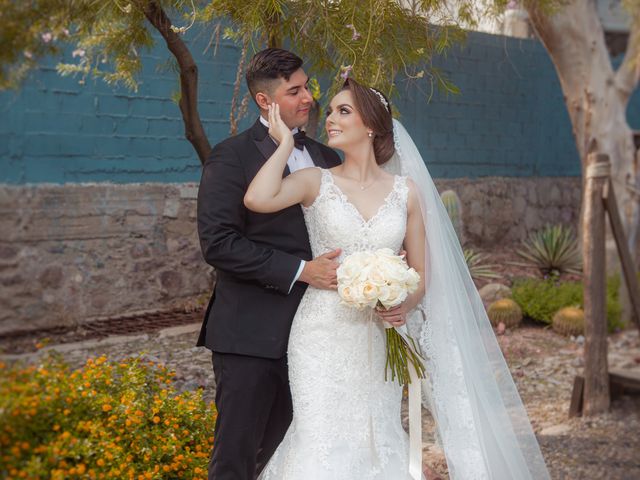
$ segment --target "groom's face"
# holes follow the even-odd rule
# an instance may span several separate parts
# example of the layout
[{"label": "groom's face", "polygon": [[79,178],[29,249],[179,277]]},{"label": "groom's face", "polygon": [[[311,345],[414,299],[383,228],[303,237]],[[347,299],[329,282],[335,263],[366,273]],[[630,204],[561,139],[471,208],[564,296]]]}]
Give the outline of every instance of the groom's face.
[{"label": "groom's face", "polygon": [[308,121],[310,110],[313,100],[308,88],[308,78],[303,69],[300,68],[291,75],[288,80],[281,78],[277,79],[274,83],[275,87],[273,88],[270,96],[272,102],[278,103],[281,117],[285,124],[291,129],[305,125]]}]

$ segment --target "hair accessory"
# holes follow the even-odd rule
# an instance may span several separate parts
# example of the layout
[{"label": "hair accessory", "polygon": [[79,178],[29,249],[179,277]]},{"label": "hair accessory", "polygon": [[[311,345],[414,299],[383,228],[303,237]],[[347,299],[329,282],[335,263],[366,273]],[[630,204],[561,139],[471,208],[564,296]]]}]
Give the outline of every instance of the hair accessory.
[{"label": "hair accessory", "polygon": [[375,89],[370,87],[370,90],[379,98],[380,102],[384,105],[387,110],[389,110],[389,104],[387,100],[385,98],[382,93]]}]

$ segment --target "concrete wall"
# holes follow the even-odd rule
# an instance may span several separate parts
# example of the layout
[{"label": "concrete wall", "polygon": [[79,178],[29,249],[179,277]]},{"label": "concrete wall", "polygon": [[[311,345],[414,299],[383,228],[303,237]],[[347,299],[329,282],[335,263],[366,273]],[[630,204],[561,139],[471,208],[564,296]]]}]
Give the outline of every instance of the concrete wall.
[{"label": "concrete wall", "polygon": [[[114,182],[118,183],[198,181],[199,162],[189,143],[183,137],[183,126],[178,107],[170,98],[179,86],[174,73],[156,71],[169,57],[164,48],[158,47],[146,54],[139,92],[133,93],[122,88],[114,89],[90,78],[83,86],[75,79],[56,75],[54,59],[32,74],[19,91],[0,93],[0,183],[18,184],[44,183]],[[435,92],[429,103],[431,88],[427,78],[415,82],[398,81],[398,95],[393,100],[400,112],[402,121],[413,136],[435,178],[498,176],[575,176],[580,174],[580,165],[562,95],[554,68],[540,42],[470,32],[467,44],[452,50],[448,56],[434,59],[434,66],[449,76],[462,92],[460,96],[448,96]],[[215,57],[210,49],[205,55],[206,38],[189,41],[200,68],[200,92],[199,107],[205,129],[212,144],[229,135],[228,117],[239,50],[234,45],[222,42]],[[633,125],[640,126],[640,98],[635,96],[629,108],[629,118]],[[242,126],[252,123],[257,111],[252,107]]]}]

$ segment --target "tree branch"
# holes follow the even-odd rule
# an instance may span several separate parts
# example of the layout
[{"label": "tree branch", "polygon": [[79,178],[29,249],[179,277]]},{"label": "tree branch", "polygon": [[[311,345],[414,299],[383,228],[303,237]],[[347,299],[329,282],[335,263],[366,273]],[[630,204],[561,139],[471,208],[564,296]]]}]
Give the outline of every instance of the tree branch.
[{"label": "tree branch", "polygon": [[624,103],[626,104],[640,81],[640,26],[638,22],[634,22],[631,28],[626,51],[623,61],[617,70],[615,76],[615,84],[622,97]]},{"label": "tree branch", "polygon": [[171,30],[171,21],[163,9],[155,0],[150,0],[144,8],[144,14],[148,21],[155,27],[165,40],[168,48],[178,62],[180,73],[181,94],[179,105],[185,126],[185,136],[194,147],[202,164],[208,157],[212,149],[204,131],[197,108],[198,92],[198,68],[187,46],[180,36]]}]

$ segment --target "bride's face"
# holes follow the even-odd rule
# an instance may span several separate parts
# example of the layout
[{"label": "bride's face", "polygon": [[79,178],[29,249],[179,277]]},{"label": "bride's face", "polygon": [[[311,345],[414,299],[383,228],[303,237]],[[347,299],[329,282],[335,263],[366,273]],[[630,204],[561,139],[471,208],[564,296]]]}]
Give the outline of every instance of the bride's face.
[{"label": "bride's face", "polygon": [[332,100],[327,110],[327,116],[325,126],[327,133],[329,146],[343,150],[363,142],[370,142],[368,135],[369,129],[365,126],[359,113],[355,108],[351,92],[348,90],[343,90],[336,95]]}]

